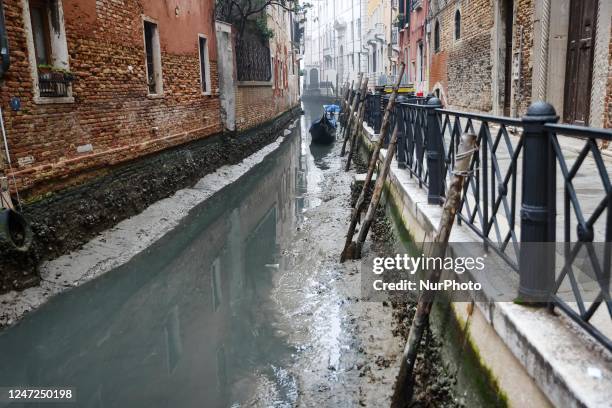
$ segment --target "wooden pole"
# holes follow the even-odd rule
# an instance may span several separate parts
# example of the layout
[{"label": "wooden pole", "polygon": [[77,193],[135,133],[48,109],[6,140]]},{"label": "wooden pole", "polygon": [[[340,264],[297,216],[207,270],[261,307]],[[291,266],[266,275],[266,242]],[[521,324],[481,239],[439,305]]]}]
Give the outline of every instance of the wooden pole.
[{"label": "wooden pole", "polygon": [[367,191],[375,170],[381,148],[387,133],[389,125],[390,113],[394,106],[397,93],[406,64],[402,62],[400,66],[398,78],[394,87],[383,118],[380,134],[370,158],[368,169],[362,190],[355,206],[352,211],[351,220],[346,238],[345,245],[341,255],[340,263],[348,259],[353,259],[353,253],[354,245],[352,245],[352,241],[355,230],[365,203],[365,199]]},{"label": "wooden pole", "polygon": [[[428,252],[428,257],[444,257],[446,252],[449,238],[456,215],[460,205],[464,181],[467,176],[473,154],[477,149],[475,143],[475,134],[464,133],[456,155],[455,169],[444,206],[442,216],[437,233]],[[392,401],[392,408],[400,408],[407,407],[412,399],[414,386],[413,373],[419,346],[424,330],[428,323],[429,317],[435,296],[436,291],[424,291],[419,298],[416,312],[412,321],[408,339],[406,343],[401,362],[400,369]],[[430,282],[438,282],[442,273],[441,269],[434,269],[428,273]]]},{"label": "wooden pole", "polygon": [[342,100],[341,107],[341,113],[340,122],[343,127],[345,126],[346,122],[346,108],[348,104],[348,98],[353,85],[354,85],[354,79],[351,84],[351,88],[349,88],[349,84],[348,80],[345,84],[344,96]]},{"label": "wooden pole", "polygon": [[[354,121],[354,113],[359,99],[356,95],[352,102],[352,104],[348,113],[347,126],[343,130],[343,144],[340,155],[344,157],[347,142],[349,133]],[[358,79],[358,84],[356,90],[360,90],[363,78],[363,73],[360,73]]]},{"label": "wooden pole", "polygon": [[359,108],[357,113],[356,122],[351,129],[351,134],[349,137],[351,140],[350,148],[345,169],[345,171],[349,171],[350,167],[350,163],[355,150],[356,143],[358,135],[362,128],[363,120],[365,113],[365,102],[369,78],[366,77],[363,82],[360,94]]},{"label": "wooden pole", "polygon": [[390,169],[391,163],[394,157],[398,136],[398,125],[396,124],[390,141],[382,168],[379,172],[370,204],[363,223],[360,230],[353,254],[353,259],[361,258],[361,252],[362,246],[365,241],[371,225],[375,217],[386,179]]}]

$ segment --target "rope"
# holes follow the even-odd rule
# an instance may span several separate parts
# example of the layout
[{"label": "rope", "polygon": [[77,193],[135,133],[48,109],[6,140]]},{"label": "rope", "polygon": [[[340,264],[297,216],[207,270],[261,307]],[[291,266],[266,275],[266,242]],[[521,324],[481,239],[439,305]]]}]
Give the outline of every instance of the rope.
[{"label": "rope", "polygon": [[[478,147],[475,147],[471,149],[461,153],[457,153],[455,157],[455,161],[460,160],[468,156],[472,155],[479,150]],[[472,168],[474,169],[463,171],[454,170],[450,172],[453,175],[459,176],[470,177],[474,172],[478,170],[478,168]]]}]

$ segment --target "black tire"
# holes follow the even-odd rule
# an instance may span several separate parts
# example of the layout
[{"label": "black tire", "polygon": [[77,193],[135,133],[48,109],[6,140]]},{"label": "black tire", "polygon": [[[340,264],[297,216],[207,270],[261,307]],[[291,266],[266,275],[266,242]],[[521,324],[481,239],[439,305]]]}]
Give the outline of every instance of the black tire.
[{"label": "black tire", "polygon": [[11,209],[2,209],[0,212],[0,248],[7,250],[22,252],[27,252],[31,246],[33,235],[30,225],[24,217],[19,213]]}]

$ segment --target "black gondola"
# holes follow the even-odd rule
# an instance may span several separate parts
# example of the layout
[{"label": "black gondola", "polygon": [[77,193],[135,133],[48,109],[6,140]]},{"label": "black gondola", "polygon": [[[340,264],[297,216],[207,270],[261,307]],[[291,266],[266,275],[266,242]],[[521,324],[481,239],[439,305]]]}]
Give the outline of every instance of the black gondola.
[{"label": "black gondola", "polygon": [[313,122],[309,130],[312,137],[312,143],[319,144],[332,144],[335,140],[335,136],[337,124],[336,119],[336,114],[339,110],[336,105],[324,105],[324,113],[320,120]]}]

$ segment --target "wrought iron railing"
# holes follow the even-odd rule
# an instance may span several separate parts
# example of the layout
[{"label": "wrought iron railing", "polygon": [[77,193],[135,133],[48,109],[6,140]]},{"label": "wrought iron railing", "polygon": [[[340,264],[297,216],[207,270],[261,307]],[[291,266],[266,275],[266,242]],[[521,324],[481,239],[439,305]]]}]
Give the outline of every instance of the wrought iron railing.
[{"label": "wrought iron railing", "polygon": [[41,97],[65,97],[69,96],[69,91],[72,80],[71,78],[67,78],[63,73],[39,73],[38,83],[39,87],[39,93]]},{"label": "wrought iron railing", "polygon": [[236,46],[236,55],[237,77],[239,81],[270,81],[272,77],[270,53],[270,48],[256,39],[245,38],[239,41]]},{"label": "wrought iron railing", "polygon": [[[442,204],[461,137],[466,132],[475,135],[479,150],[470,163],[471,176],[465,186],[457,221],[477,234],[486,248],[493,251],[520,275],[518,299],[541,299],[550,306],[563,311],[606,347],[612,351],[612,341],[598,325],[603,324],[612,327],[612,303],[610,299],[610,272],[612,261],[612,195],[611,175],[598,143],[612,140],[612,130],[556,124],[557,116],[551,105],[542,102],[533,104],[522,119],[454,111],[442,108],[439,98],[413,98],[397,104],[391,118],[391,129],[398,125],[399,135],[397,157],[398,167],[406,169],[421,187],[427,188],[429,204]],[[590,298],[585,300],[585,289],[576,278],[577,260],[582,250],[581,262],[592,272]],[[371,128],[375,119],[381,116],[384,103],[376,104],[380,97],[371,94],[366,101],[366,120]],[[562,211],[557,211],[557,202],[563,202]]]}]

